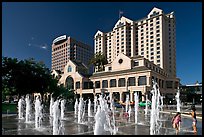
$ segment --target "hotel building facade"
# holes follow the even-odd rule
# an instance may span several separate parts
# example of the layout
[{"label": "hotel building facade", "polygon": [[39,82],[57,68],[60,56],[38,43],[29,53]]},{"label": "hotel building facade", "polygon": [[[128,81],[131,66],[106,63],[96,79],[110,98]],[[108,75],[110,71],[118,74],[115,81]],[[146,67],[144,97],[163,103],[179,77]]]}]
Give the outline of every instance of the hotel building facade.
[{"label": "hotel building facade", "polygon": [[95,46],[94,53],[100,53],[98,52],[104,53],[107,58],[108,62],[110,63],[117,57],[120,52],[124,54],[129,57],[133,57],[138,55],[142,56],[151,61],[155,64],[159,66],[163,69],[168,73],[169,77],[176,77],[176,33],[175,18],[174,11],[168,14],[164,14],[162,10],[157,8],[153,8],[149,14],[145,18],[135,21],[133,21],[127,18],[122,16],[117,22],[114,27],[112,31],[106,33],[99,31],[95,34],[94,39],[94,48]]},{"label": "hotel building facade", "polygon": [[[152,82],[153,78],[158,84],[162,95],[168,97],[168,93],[173,97],[176,92],[179,85],[179,78],[176,77],[176,64],[175,21],[175,17],[173,12],[166,14],[160,9],[154,7],[151,12],[147,16],[147,17],[137,21],[133,21],[125,17],[121,17],[115,25],[112,31],[105,33],[98,30],[94,37],[94,53],[104,53],[109,63],[105,66],[105,70],[98,72],[97,68],[95,68],[95,72],[89,77],[81,76],[82,81],[77,81],[73,80],[74,93],[81,96],[92,96],[103,93],[112,95],[116,99],[121,102],[124,102],[127,94],[130,94],[130,101],[134,101],[133,93],[138,92],[140,100],[145,100],[146,95],[151,98]],[[66,76],[61,79],[59,83],[66,85],[66,78],[72,74],[77,72],[70,72],[64,68],[64,74],[66,71]],[[83,86],[88,82],[90,86],[87,89],[87,86]],[[85,82],[82,82],[84,78]]]}]

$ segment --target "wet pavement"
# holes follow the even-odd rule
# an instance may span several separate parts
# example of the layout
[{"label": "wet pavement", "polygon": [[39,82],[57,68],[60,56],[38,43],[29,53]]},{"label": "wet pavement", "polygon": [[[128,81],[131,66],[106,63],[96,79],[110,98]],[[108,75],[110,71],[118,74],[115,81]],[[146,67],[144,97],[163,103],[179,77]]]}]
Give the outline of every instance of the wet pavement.
[{"label": "wet pavement", "polygon": [[[35,125],[34,120],[29,123],[25,123],[25,119],[18,119],[18,116],[14,114],[6,116],[6,115],[2,116],[2,135],[52,135],[52,122],[50,122],[49,117],[49,113],[45,113],[43,118],[42,127],[39,129],[35,129]],[[130,118],[126,117],[124,117],[120,111],[116,111],[115,113],[116,125],[118,129],[117,135],[150,135],[150,113],[147,114],[149,115],[145,115],[143,109],[140,109],[138,113],[138,121],[137,125],[135,122],[134,112],[132,112]],[[69,112],[65,113],[65,118],[61,123],[60,135],[93,135],[94,133],[94,121],[95,123],[94,117],[88,117],[86,112],[85,114],[85,118],[83,123],[81,124],[77,123],[77,117],[75,116],[73,110]],[[175,135],[175,129],[172,128],[171,122],[171,118],[172,118],[174,114],[172,113],[168,113],[168,111],[165,111],[165,113],[161,113],[160,116],[161,127],[158,134],[163,135]],[[182,117],[181,128],[179,134],[180,135],[193,135],[192,125],[192,121],[190,117],[183,115]],[[198,119],[197,127],[198,129],[198,135],[202,135],[202,119]],[[110,135],[110,131],[107,131],[102,134],[106,135]]]}]

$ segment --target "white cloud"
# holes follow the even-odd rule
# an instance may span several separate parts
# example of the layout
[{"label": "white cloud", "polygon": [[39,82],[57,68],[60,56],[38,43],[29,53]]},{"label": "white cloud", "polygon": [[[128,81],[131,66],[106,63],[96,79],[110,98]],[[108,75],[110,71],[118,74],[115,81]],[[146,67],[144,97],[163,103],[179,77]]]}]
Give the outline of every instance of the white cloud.
[{"label": "white cloud", "polygon": [[47,44],[34,44],[28,43],[28,46],[31,47],[31,46],[34,47],[40,48],[46,50],[47,50],[48,47]]}]

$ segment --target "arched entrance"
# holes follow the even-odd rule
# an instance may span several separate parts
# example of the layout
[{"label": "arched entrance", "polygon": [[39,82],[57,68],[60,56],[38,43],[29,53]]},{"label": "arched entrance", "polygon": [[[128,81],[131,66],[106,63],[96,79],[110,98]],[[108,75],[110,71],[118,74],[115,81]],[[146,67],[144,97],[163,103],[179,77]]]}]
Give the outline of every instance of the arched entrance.
[{"label": "arched entrance", "polygon": [[65,85],[68,89],[72,89],[73,91],[74,87],[74,81],[72,77],[68,76],[66,79]]}]

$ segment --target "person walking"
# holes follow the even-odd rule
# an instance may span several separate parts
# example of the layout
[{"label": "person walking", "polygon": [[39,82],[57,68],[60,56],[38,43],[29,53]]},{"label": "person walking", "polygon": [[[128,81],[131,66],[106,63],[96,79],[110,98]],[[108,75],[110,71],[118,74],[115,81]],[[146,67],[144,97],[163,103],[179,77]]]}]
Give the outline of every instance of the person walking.
[{"label": "person walking", "polygon": [[192,110],[191,114],[192,118],[192,125],[194,134],[197,135],[197,128],[196,124],[197,124],[196,114],[196,110],[195,106],[192,106]]},{"label": "person walking", "polygon": [[179,131],[181,119],[181,114],[182,113],[178,112],[176,114],[172,119],[172,125],[174,129],[175,127],[176,131],[176,134],[177,136]]}]

